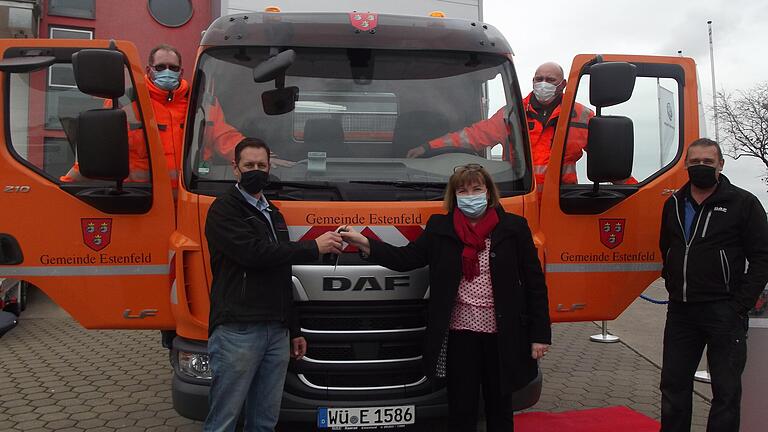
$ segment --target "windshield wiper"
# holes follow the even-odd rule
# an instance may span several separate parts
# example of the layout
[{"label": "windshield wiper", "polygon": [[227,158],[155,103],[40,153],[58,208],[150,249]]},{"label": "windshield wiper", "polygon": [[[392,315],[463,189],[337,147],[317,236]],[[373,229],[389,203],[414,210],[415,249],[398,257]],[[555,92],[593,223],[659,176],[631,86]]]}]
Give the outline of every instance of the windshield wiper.
[{"label": "windshield wiper", "polygon": [[334,190],[339,191],[338,186],[332,184],[326,181],[322,182],[307,182],[285,181],[270,181],[266,187],[265,185],[265,190],[275,190],[280,189],[283,187],[288,187],[300,189],[311,189],[330,190]]},{"label": "windshield wiper", "polygon": [[332,193],[340,200],[345,200],[338,186],[326,181],[320,182],[309,182],[283,181],[275,180],[270,182],[263,190],[268,196],[275,195],[274,199],[305,199],[293,195],[300,190],[308,191],[327,191]]},{"label": "windshield wiper", "polygon": [[[309,189],[332,190],[338,190],[338,187],[328,182],[319,182],[315,183],[305,182],[283,181],[270,181],[264,190],[275,190],[280,189],[284,186],[287,187],[291,187],[299,189]],[[196,181],[203,183],[225,183],[236,184],[236,179],[210,179],[200,178]]]},{"label": "windshield wiper", "polygon": [[[326,181],[320,182],[301,182],[273,180],[264,188],[264,192],[268,194],[271,198],[280,199],[298,199],[290,194],[298,190],[315,191],[328,191],[334,194],[339,200],[344,199],[338,186]],[[208,183],[229,184],[234,185],[237,181],[233,179],[204,179],[196,178],[197,183]]]},{"label": "windshield wiper", "polygon": [[401,181],[397,181],[373,180],[369,181],[363,180],[354,180],[348,182],[352,184],[367,184],[378,185],[393,186],[399,188],[405,188],[417,190],[436,189],[442,190],[446,187],[446,183],[442,182],[423,182]]}]

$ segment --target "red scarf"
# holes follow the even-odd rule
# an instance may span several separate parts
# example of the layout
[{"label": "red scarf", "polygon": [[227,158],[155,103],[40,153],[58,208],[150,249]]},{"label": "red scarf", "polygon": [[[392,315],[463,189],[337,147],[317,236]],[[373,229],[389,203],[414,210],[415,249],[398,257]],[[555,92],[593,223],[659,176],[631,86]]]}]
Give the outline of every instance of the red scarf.
[{"label": "red scarf", "polygon": [[465,244],[462,253],[462,267],[463,275],[466,280],[470,281],[479,275],[480,271],[479,260],[479,253],[485,249],[485,240],[493,230],[499,221],[498,213],[492,208],[487,210],[474,226],[471,225],[468,218],[458,208],[454,210],[453,216],[454,228],[460,240]]}]

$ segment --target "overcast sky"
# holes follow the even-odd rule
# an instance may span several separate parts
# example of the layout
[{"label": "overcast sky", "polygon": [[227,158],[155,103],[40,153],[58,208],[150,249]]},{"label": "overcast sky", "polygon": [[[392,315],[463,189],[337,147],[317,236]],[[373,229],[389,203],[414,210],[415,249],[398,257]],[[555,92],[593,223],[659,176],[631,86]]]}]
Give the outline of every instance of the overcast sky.
[{"label": "overcast sky", "polygon": [[[612,1],[598,0],[531,2],[503,0],[483,0],[484,7],[483,20],[499,28],[514,49],[516,69],[520,79],[523,94],[530,92],[530,80],[537,66],[546,61],[557,61],[568,71],[573,56],[580,53],[609,53],[675,55],[681,49],[684,56],[692,57],[698,65],[704,103],[709,108],[712,103],[711,79],[707,21],[713,20],[713,31],[716,84],[718,90],[732,91],[749,88],[762,81],[768,81],[768,2],[763,0],[678,0]],[[734,183],[755,193],[768,207],[768,188],[758,180],[764,168],[761,162],[743,159],[738,160],[726,159],[724,172]],[[707,130],[714,137],[711,121]]]}]

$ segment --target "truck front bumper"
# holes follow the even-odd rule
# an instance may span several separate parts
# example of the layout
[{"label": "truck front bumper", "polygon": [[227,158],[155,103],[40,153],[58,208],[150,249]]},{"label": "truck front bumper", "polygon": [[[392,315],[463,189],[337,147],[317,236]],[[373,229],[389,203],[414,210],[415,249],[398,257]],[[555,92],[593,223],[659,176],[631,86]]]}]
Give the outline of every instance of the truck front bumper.
[{"label": "truck front bumper", "polygon": [[[349,401],[339,400],[322,400],[305,398],[288,393],[284,393],[281,407],[280,420],[286,422],[315,423],[317,414],[317,408],[325,406],[340,407],[357,407],[364,406],[368,407],[400,405],[416,405],[416,420],[445,418],[448,414],[446,392],[444,388],[434,392],[420,396],[398,399],[374,399]],[[181,379],[175,372],[172,383],[172,396],[174,409],[181,415],[187,418],[204,421],[208,411],[208,397],[209,385],[189,383]],[[513,394],[513,405],[516,412],[534,405],[539,399],[542,387],[542,375],[540,370],[538,376],[525,387]]]}]

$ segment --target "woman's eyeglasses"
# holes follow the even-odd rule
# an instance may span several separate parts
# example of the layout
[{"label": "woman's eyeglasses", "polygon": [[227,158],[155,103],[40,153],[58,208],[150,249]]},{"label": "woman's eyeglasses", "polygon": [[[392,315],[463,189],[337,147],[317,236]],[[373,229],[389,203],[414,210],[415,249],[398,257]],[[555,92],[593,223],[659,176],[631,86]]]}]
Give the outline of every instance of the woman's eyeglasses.
[{"label": "woman's eyeglasses", "polygon": [[475,171],[483,169],[483,166],[479,164],[473,163],[469,163],[471,164],[462,165],[454,167],[454,173],[461,171],[469,170],[470,171]]},{"label": "woman's eyeglasses", "polygon": [[155,70],[155,71],[160,72],[164,70],[169,69],[174,72],[179,72],[181,68],[179,65],[163,64],[155,64],[157,65],[149,66]]}]

